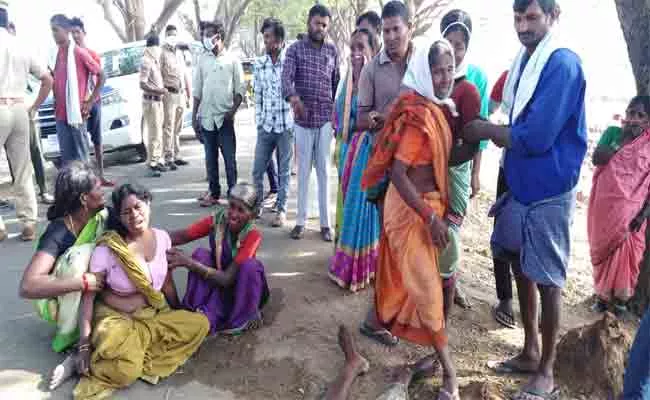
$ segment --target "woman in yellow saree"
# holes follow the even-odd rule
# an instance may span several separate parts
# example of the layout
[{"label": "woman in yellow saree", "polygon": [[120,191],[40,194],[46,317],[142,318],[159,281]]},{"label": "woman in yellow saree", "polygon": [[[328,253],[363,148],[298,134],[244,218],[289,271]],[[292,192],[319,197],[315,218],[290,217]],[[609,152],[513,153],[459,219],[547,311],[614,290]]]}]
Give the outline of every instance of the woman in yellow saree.
[{"label": "woman in yellow saree", "polygon": [[[169,376],[191,356],[199,347],[209,330],[209,322],[203,314],[182,310],[171,275],[168,271],[166,253],[171,247],[171,239],[165,231],[149,227],[151,194],[144,189],[125,183],[112,194],[113,207],[106,232],[99,240],[91,259],[90,271],[106,273],[106,288],[95,302],[95,293],[84,293],[80,321],[80,334],[77,369],[83,376],[74,391],[74,399],[101,399],[109,397],[115,389],[126,387],[138,379],[154,384],[161,378]],[[116,296],[104,296],[106,291]]]},{"label": "woman in yellow saree", "polygon": [[410,61],[403,83],[409,89],[398,98],[377,141],[375,149],[363,179],[363,187],[368,188],[380,183],[385,174],[390,170],[390,183],[384,203],[383,235],[380,240],[378,267],[375,288],[375,302],[378,322],[394,335],[424,346],[434,346],[442,365],[444,376],[438,399],[459,399],[458,386],[455,369],[448,346],[443,309],[443,294],[438,262],[439,251],[448,245],[448,228],[443,219],[448,203],[448,163],[452,140],[451,132],[442,109],[447,106],[453,115],[457,115],[454,104],[449,98],[452,89],[454,70],[453,51],[447,40],[438,40],[430,46],[418,51]]}]

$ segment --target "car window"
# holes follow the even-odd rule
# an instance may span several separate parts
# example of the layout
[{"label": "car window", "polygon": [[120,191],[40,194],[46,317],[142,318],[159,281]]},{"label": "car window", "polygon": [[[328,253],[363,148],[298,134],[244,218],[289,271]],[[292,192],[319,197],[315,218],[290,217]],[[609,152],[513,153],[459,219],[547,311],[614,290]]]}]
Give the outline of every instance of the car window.
[{"label": "car window", "polygon": [[135,47],[130,47],[106,52],[102,54],[102,65],[107,77],[110,78],[134,74],[138,73],[141,65],[144,51],[144,46],[139,46]]}]

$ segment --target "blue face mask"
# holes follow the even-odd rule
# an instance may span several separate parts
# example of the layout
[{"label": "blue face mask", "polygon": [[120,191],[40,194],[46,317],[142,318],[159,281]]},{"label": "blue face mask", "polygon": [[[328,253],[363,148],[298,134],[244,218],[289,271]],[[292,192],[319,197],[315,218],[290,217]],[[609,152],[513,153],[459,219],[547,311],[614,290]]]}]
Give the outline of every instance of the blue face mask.
[{"label": "blue face mask", "polygon": [[203,40],[203,46],[207,49],[205,50],[212,51],[216,46],[215,42],[214,44],[214,39],[218,37],[218,34],[215,35],[211,37],[204,37]]}]

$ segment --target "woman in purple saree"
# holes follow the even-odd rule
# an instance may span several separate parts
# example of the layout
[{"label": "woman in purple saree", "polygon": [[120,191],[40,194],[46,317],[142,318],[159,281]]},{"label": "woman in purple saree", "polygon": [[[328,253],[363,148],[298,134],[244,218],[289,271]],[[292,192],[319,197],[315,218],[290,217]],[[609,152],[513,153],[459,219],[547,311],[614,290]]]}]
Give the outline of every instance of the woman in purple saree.
[{"label": "woman in purple saree", "polygon": [[188,269],[188,282],[183,304],[186,309],[203,313],[210,320],[210,334],[238,335],[247,330],[257,328],[262,324],[261,309],[269,299],[269,291],[263,265],[255,256],[262,241],[262,234],[255,227],[255,208],[257,195],[252,185],[241,183],[234,186],[229,197],[229,204],[227,208],[217,207],[213,215],[203,218],[184,229],[170,233],[173,246],[179,246],[204,237],[209,236],[210,249],[202,248],[196,249],[191,258],[178,249],[173,247],[168,253],[169,268],[184,267]]}]

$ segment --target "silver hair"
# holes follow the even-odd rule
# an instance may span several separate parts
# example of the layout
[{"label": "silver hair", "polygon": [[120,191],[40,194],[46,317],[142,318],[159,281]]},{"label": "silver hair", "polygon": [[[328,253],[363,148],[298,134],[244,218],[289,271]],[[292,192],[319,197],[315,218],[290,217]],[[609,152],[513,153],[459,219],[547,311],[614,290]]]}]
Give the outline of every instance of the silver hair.
[{"label": "silver hair", "polygon": [[258,199],[258,195],[255,186],[246,182],[240,182],[233,187],[230,192],[229,198],[238,200],[245,204],[250,210],[255,211],[257,206]]}]

